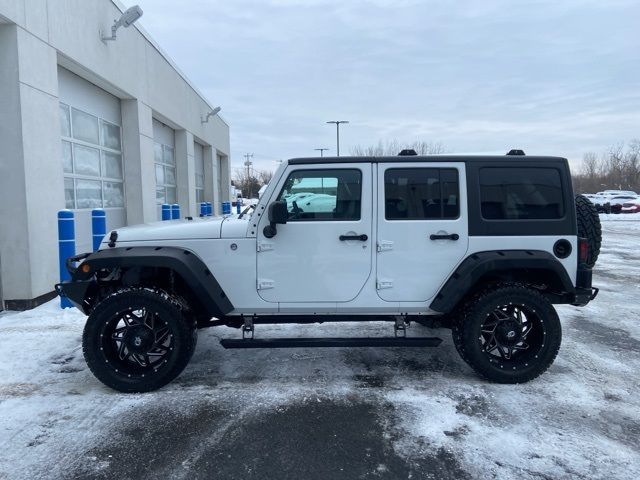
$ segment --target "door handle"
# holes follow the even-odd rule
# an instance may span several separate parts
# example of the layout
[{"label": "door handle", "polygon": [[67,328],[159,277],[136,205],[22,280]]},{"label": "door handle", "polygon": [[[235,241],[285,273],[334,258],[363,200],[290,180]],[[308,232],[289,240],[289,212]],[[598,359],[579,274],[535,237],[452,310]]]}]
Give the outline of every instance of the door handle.
[{"label": "door handle", "polygon": [[459,239],[459,235],[455,233],[451,234],[431,234],[430,237],[431,240],[451,240],[455,241]]},{"label": "door handle", "polygon": [[363,242],[368,240],[368,236],[366,234],[362,234],[360,235],[340,235],[339,238],[340,241],[355,240],[359,241],[363,241]]}]

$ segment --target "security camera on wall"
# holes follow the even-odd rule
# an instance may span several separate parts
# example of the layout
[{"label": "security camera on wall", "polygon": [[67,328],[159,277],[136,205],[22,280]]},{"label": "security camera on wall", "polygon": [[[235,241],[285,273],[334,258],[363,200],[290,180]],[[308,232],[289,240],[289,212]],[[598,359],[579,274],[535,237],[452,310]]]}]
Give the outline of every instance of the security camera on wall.
[{"label": "security camera on wall", "polygon": [[138,4],[129,8],[121,15],[119,19],[115,20],[113,25],[111,28],[111,37],[106,37],[101,35],[102,41],[111,41],[116,40],[116,33],[117,29],[123,26],[127,28],[137,21],[143,14],[142,10]]}]

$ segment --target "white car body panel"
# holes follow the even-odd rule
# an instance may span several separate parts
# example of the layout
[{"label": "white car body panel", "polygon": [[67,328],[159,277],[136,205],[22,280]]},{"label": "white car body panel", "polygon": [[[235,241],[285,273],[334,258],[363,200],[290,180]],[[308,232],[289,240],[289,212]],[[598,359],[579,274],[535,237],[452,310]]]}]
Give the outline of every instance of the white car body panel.
[{"label": "white car body panel", "polygon": [[[405,163],[377,164],[378,171],[377,220],[377,261],[376,270],[378,295],[385,301],[398,302],[425,301],[434,297],[437,293],[443,278],[447,278],[456,266],[465,256],[468,244],[468,227],[465,163],[431,163],[427,164]],[[459,216],[454,219],[390,220],[385,219],[385,171],[392,169],[456,169],[458,174],[459,190]],[[459,234],[459,240],[430,240],[430,234]]]},{"label": "white car body panel", "polygon": [[[277,226],[278,234],[272,238],[266,238],[262,231],[269,222],[265,215],[260,216],[257,225],[258,242],[257,281],[260,297],[269,302],[284,303],[304,303],[307,308],[310,302],[328,303],[345,302],[357,297],[370,275],[372,268],[372,228],[373,214],[372,209],[366,207],[372,203],[372,165],[368,163],[344,163],[330,168],[339,169],[360,170],[362,177],[362,208],[359,220],[295,221]],[[276,198],[290,172],[302,170],[318,170],[318,165],[297,165],[288,169],[277,182],[277,187],[271,197]],[[340,235],[356,235],[367,234],[368,240],[363,242],[358,240],[340,241]]]},{"label": "white car body panel", "polygon": [[[199,238],[208,239],[213,239],[220,238],[221,226],[224,220],[224,217],[206,217],[204,218],[195,218],[192,220],[177,220],[161,221],[124,227],[117,229],[118,237],[118,243],[123,242],[178,240],[186,241]],[[101,244],[101,248],[107,248],[109,234],[108,232]]]},{"label": "white car body panel", "polygon": [[520,237],[500,236],[473,236],[469,238],[469,248],[466,256],[479,252],[497,250],[530,250],[545,251],[553,255],[553,246],[558,239],[566,239],[571,243],[572,249],[571,253],[567,258],[563,259],[556,258],[564,267],[572,282],[575,285],[578,261],[577,256],[578,252],[577,248],[577,236],[524,236]]},{"label": "white car body panel", "polygon": [[225,218],[221,226],[221,238],[234,238],[238,239],[242,238],[246,238],[247,234],[247,230],[249,223],[249,218],[246,214],[242,219],[238,219],[237,216],[232,216]]}]

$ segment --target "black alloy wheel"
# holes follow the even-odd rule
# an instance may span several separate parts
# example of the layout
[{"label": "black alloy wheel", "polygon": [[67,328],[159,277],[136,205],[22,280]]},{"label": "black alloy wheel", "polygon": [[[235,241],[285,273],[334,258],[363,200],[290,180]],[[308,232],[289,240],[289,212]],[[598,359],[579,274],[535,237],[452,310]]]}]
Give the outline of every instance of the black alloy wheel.
[{"label": "black alloy wheel", "polygon": [[539,292],[524,285],[516,284],[499,284],[488,287],[479,294],[467,300],[455,317],[452,331],[455,346],[465,362],[486,379],[500,383],[523,383],[535,378],[548,369],[553,362],[559,350],[561,341],[561,325],[553,305]]},{"label": "black alloy wheel", "polygon": [[167,357],[173,348],[174,336],[167,322],[161,319],[157,312],[151,312],[147,306],[140,309],[134,310],[130,308],[114,316],[111,321],[107,322],[103,330],[101,347],[112,360],[125,374],[139,374],[152,370],[157,373],[158,368],[167,363]]},{"label": "black alloy wheel", "polygon": [[183,314],[180,304],[165,293],[146,289],[126,289],[109,296],[98,304],[89,316],[83,335],[83,351],[88,365],[95,376],[107,386],[123,392],[146,392],[162,387],[179,375],[186,366],[194,351],[196,330],[194,322],[190,322]]}]

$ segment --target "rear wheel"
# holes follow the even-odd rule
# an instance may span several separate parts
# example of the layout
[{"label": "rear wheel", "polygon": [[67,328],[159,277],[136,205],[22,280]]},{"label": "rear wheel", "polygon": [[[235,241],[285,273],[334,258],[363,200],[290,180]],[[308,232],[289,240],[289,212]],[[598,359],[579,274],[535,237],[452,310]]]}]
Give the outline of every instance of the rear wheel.
[{"label": "rear wheel", "polygon": [[196,324],[183,315],[181,303],[162,292],[146,289],[129,289],[115,293],[98,304],[89,317],[83,333],[83,350],[86,362],[96,377],[107,386],[122,392],[144,392],[157,389],[165,385],[179,375],[189,362],[195,348]]},{"label": "rear wheel", "polygon": [[466,302],[455,319],[453,327],[453,340],[458,351],[465,362],[484,378],[499,383],[522,383],[532,380],[548,369],[557,355],[561,341],[561,325],[556,312],[551,303],[535,290],[519,284],[501,284],[488,289]]}]

